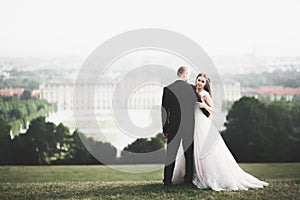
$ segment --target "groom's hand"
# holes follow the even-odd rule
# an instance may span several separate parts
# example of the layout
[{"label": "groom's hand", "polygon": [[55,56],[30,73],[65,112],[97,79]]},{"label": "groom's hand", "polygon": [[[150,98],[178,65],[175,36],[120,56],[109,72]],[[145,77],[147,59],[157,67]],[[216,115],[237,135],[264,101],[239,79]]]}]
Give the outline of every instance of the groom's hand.
[{"label": "groom's hand", "polygon": [[167,135],[169,134],[165,133],[162,133],[163,139],[167,139]]}]

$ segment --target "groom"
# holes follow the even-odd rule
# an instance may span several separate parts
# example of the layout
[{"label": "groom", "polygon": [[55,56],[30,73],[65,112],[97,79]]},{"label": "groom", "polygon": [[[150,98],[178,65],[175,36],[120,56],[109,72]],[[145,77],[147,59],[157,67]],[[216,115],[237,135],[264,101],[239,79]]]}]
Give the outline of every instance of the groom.
[{"label": "groom", "polygon": [[167,138],[167,154],[164,171],[164,179],[163,181],[165,186],[168,186],[172,184],[172,179],[175,163],[177,153],[179,148],[180,142],[182,140],[183,147],[186,164],[185,184],[192,184],[193,168],[193,148],[194,126],[194,113],[195,103],[197,99],[193,86],[188,83],[190,77],[190,73],[187,67],[182,66],[177,70],[177,75],[178,79],[174,82],[168,86],[164,87],[162,101],[162,112],[163,136]]}]

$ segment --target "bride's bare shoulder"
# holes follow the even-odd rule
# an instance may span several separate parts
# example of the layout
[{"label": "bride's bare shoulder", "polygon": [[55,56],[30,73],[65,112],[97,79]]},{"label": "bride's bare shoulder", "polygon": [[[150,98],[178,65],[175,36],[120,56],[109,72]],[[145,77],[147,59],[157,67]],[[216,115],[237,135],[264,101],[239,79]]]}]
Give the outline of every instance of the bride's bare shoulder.
[{"label": "bride's bare shoulder", "polygon": [[208,95],[209,97],[209,93],[205,90],[204,90],[200,92],[200,94],[203,98],[204,97]]}]

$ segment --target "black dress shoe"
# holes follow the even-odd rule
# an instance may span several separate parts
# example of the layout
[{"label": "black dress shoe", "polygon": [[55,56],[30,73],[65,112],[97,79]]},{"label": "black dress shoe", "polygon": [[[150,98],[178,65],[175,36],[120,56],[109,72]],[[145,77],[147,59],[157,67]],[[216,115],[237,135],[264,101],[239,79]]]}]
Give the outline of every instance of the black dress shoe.
[{"label": "black dress shoe", "polygon": [[194,184],[190,181],[185,181],[183,184],[183,185],[188,186],[194,186]]},{"label": "black dress shoe", "polygon": [[170,182],[164,182],[164,184],[162,185],[167,186],[172,186],[172,183]]}]

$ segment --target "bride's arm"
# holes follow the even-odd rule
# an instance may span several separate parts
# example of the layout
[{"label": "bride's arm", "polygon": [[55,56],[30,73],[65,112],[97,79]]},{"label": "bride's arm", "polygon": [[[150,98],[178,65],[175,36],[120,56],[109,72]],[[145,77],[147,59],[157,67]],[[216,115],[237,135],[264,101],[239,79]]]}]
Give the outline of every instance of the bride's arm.
[{"label": "bride's arm", "polygon": [[208,94],[204,96],[203,99],[208,106],[212,108],[213,108],[213,104],[212,99],[209,94]]},{"label": "bride's arm", "polygon": [[214,114],[214,112],[213,103],[211,98],[210,95],[206,95],[202,98],[203,102],[204,103],[200,103],[200,101],[198,104],[199,108],[203,108],[207,110],[210,114]]}]

